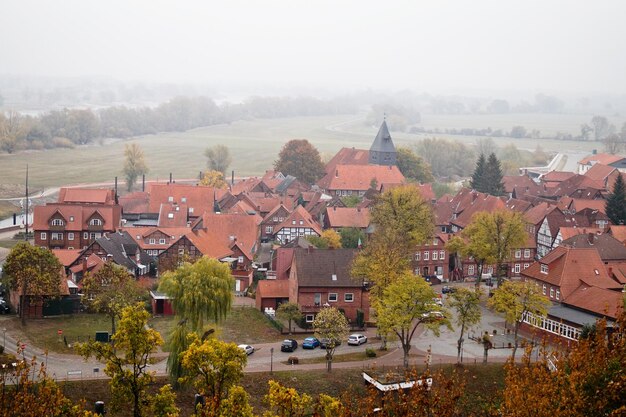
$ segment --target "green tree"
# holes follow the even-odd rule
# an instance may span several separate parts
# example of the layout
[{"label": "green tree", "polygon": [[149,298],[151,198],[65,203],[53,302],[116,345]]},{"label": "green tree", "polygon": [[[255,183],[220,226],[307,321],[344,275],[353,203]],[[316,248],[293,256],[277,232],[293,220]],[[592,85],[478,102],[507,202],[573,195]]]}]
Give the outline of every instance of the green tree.
[{"label": "green tree", "polygon": [[125,159],[123,171],[126,179],[127,188],[128,192],[132,191],[138,177],[148,172],[148,169],[144,159],[144,153],[140,146],[137,143],[125,144],[124,156],[125,154]]},{"label": "green tree", "polygon": [[115,320],[120,317],[124,308],[134,305],[140,299],[142,290],[132,275],[124,268],[111,262],[106,262],[103,267],[94,274],[86,277],[83,282],[83,291],[85,295],[86,303],[92,311],[106,314],[111,320],[111,334],[115,334]]},{"label": "green tree", "polygon": [[550,301],[546,296],[542,294],[538,284],[528,281],[524,282],[510,281],[506,281],[493,292],[491,297],[488,302],[488,306],[492,308],[496,311],[504,314],[506,322],[514,326],[514,347],[512,353],[512,358],[514,358],[518,347],[518,332],[520,324],[527,313],[531,313],[539,317],[544,317],[547,313],[548,306],[550,305]]},{"label": "green tree", "polygon": [[62,266],[56,256],[49,249],[33,246],[26,242],[19,242],[8,255],[4,264],[4,273],[11,288],[20,294],[20,300],[19,313],[21,317],[22,325],[26,325],[26,301],[40,300],[47,296],[58,296],[60,292]]},{"label": "green tree", "polygon": [[221,172],[224,177],[226,175],[226,171],[232,162],[232,158],[228,147],[224,145],[219,144],[212,147],[206,149],[204,153],[207,158],[207,165],[210,170]]},{"label": "green tree", "polygon": [[449,307],[456,311],[455,323],[460,329],[460,336],[457,343],[457,361],[462,362],[462,358],[461,351],[464,339],[463,336],[467,329],[479,323],[481,319],[481,312],[480,301],[481,293],[479,289],[477,288],[473,291],[466,288],[460,288],[455,292],[450,295],[450,300],[448,303]]},{"label": "green tree", "polygon": [[116,348],[112,344],[92,341],[77,345],[78,353],[87,359],[93,356],[100,361],[105,361],[106,365],[104,370],[105,374],[111,378],[110,385],[112,396],[112,407],[117,410],[132,403],[133,417],[142,417],[149,408],[151,401],[151,397],[148,392],[148,388],[154,381],[153,373],[148,371],[151,356],[163,342],[162,338],[158,332],[148,327],[149,314],[141,302],[133,306],[124,308],[118,329],[112,338]]},{"label": "green tree", "polygon": [[228,397],[223,400],[221,404],[221,408],[222,416],[235,417],[254,417],[253,408],[249,403],[250,397],[243,387],[236,385],[231,387],[228,393]]},{"label": "green tree", "polygon": [[155,417],[178,417],[180,412],[179,408],[175,406],[176,394],[172,389],[171,385],[167,384],[160,387],[159,392],[155,394],[151,405],[150,416]]},{"label": "green tree", "polygon": [[404,147],[397,147],[397,167],[406,178],[423,183],[430,183],[434,181],[434,179],[429,165],[419,156],[414,153],[411,149]]},{"label": "green tree", "polygon": [[358,206],[361,202],[361,198],[357,195],[348,195],[350,196],[345,196],[341,198],[341,200],[345,205],[347,207],[353,208]]},{"label": "green tree", "polygon": [[622,225],[626,224],[626,189],[623,177],[623,174],[620,173],[613,185],[613,191],[607,198],[605,207],[606,209],[606,213],[612,223],[616,225]]},{"label": "green tree", "polygon": [[371,221],[375,229],[366,246],[355,259],[352,270],[353,276],[364,277],[374,285],[373,292],[374,297],[380,295],[382,289],[390,282],[410,269],[410,259],[416,245],[424,242],[431,237],[434,229],[434,219],[431,206],[421,196],[417,188],[409,185],[391,189],[380,195],[371,210]]},{"label": "green tree", "polygon": [[299,394],[296,389],[282,386],[279,382],[270,380],[268,394],[264,397],[264,401],[270,410],[264,414],[264,417],[304,417],[311,414],[312,398],[306,394]]},{"label": "green tree", "polygon": [[470,181],[471,188],[477,191],[482,192],[486,192],[487,188],[486,183],[485,171],[486,167],[486,160],[484,154],[481,153],[478,160]]},{"label": "green tree", "polygon": [[288,325],[289,335],[292,331],[292,321],[299,321],[302,317],[302,313],[298,304],[291,302],[286,302],[279,305],[276,311],[276,315],[280,318],[288,321]]},{"label": "green tree", "polygon": [[219,171],[215,170],[211,170],[209,171],[205,171],[201,180],[200,179],[199,185],[222,189],[227,188],[227,184],[224,179],[224,175]]},{"label": "green tree", "polygon": [[336,342],[342,340],[347,334],[349,330],[349,325],[347,320],[343,314],[335,307],[325,307],[315,317],[313,323],[313,327],[315,330],[315,336],[320,339],[327,339],[326,350],[327,371],[330,372],[332,368],[332,363],[336,347]]},{"label": "green tree", "polygon": [[208,319],[218,324],[229,313],[232,303],[234,281],[228,265],[207,257],[203,257],[193,264],[185,262],[176,270],[166,272],[160,279],[159,290],[173,298],[172,305],[180,324],[173,329],[170,344],[170,355],[168,359],[168,370],[171,378],[175,381],[180,377],[182,369],[179,362],[179,354],[184,351],[187,346],[186,342],[186,333],[191,332],[199,333],[203,331],[205,323]]},{"label": "green tree", "polygon": [[485,169],[484,174],[486,191],[482,191],[495,196],[500,196],[504,195],[504,185],[502,181],[503,176],[501,167],[500,162],[496,157],[495,153],[491,153],[489,156],[485,165]]},{"label": "green tree", "polygon": [[219,412],[222,405],[222,401],[228,394],[229,389],[239,382],[247,362],[247,355],[235,343],[228,343],[212,338],[201,340],[193,332],[190,336],[190,343],[188,348],[181,356],[181,363],[185,372],[184,380],[191,381],[196,390],[208,400],[204,408],[209,408],[217,411],[216,415],[224,415]]},{"label": "green tree", "polygon": [[365,234],[362,229],[358,228],[342,228],[339,233],[341,237],[341,244],[343,248],[357,248],[365,243]]},{"label": "green tree", "polygon": [[404,357],[404,367],[408,369],[408,360],[411,347],[411,341],[419,325],[423,324],[438,337],[442,324],[451,328],[450,322],[445,316],[445,310],[433,301],[437,294],[422,277],[416,277],[408,271],[384,288],[382,298],[376,301],[377,324],[382,333],[393,332],[398,338],[402,346]]},{"label": "green tree", "polygon": [[280,151],[278,159],[274,164],[274,169],[281,172],[285,175],[291,175],[303,182],[309,184],[313,184],[325,174],[324,168],[318,150],[305,139],[293,139],[286,143]]}]

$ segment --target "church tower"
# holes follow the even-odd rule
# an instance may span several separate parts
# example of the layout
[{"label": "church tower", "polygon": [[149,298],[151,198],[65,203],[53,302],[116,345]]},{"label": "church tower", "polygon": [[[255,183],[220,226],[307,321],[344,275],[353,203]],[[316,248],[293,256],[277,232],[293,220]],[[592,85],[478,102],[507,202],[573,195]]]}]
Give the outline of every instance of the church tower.
[{"label": "church tower", "polygon": [[380,165],[397,165],[397,153],[391,137],[385,119],[383,122],[369,151],[369,164]]}]

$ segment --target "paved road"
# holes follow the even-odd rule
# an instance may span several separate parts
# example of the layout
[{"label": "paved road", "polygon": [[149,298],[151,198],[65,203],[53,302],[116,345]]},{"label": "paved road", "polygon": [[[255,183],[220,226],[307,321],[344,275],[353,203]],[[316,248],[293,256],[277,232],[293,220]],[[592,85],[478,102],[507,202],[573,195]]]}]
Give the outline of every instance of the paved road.
[{"label": "paved road", "polygon": [[[280,352],[280,342],[255,344],[256,351],[249,357],[245,372],[268,372],[271,366],[274,371],[285,370],[325,369],[324,361],[314,364],[286,365],[288,356],[303,358],[323,357],[326,351],[319,349],[305,350],[300,347],[293,353]],[[52,353],[46,356],[42,350],[27,345],[22,357],[29,359],[35,354],[39,362],[47,362],[48,371],[60,380],[103,377],[104,365],[94,360],[86,361],[77,356]],[[426,362],[428,348],[432,349],[431,360],[432,365],[456,362],[457,350],[458,330],[451,331],[444,329],[438,338],[431,333],[421,331],[413,338],[409,361],[411,365],[422,365]],[[384,356],[363,361],[334,363],[333,368],[389,367],[402,365],[403,354],[398,342],[389,342],[390,352]],[[492,333],[494,329],[500,334],[504,333],[504,319],[483,308],[483,320],[474,330],[477,335],[485,331]],[[465,363],[482,362],[483,354],[482,344],[467,339],[463,346],[463,355]],[[368,337],[368,343],[358,346],[348,346],[345,342],[336,349],[336,355],[358,351],[363,351],[368,347],[379,347],[375,329],[368,329],[365,333]],[[511,355],[511,350],[507,348],[489,350],[489,362],[504,362]],[[150,367],[158,375],[166,375],[166,354],[162,353],[156,355],[159,361]],[[16,354],[16,341],[9,332],[6,332],[6,350]],[[253,303],[253,300],[242,297],[236,297],[235,304],[239,305]],[[3,329],[2,322],[9,317],[0,316],[0,331]],[[474,284],[452,284],[458,286],[470,286]],[[303,338],[299,335],[298,340],[300,346]],[[99,372],[95,373],[93,368],[98,368]]]}]

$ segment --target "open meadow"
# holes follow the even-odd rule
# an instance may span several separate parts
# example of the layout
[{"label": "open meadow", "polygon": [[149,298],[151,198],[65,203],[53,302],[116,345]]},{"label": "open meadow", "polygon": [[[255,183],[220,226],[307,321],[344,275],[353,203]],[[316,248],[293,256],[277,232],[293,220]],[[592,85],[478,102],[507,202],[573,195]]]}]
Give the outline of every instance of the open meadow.
[{"label": "open meadow", "polygon": [[[318,148],[324,159],[328,159],[342,147],[354,147],[369,148],[377,132],[378,126],[368,126],[364,121],[364,115],[343,115],[336,116],[249,120],[200,128],[181,133],[173,132],[142,136],[124,140],[108,140],[102,144],[95,144],[68,149],[61,148],[42,151],[31,151],[14,154],[0,154],[0,184],[24,184],[26,163],[29,167],[30,186],[36,190],[64,185],[103,182],[112,183],[115,176],[122,178],[124,144],[136,141],[143,149],[149,170],[149,179],[165,181],[172,172],[175,179],[196,178],[207,164],[203,153],[206,148],[218,144],[229,146],[233,159],[231,167],[237,176],[258,175],[271,168],[282,146],[290,139],[305,138]],[[537,129],[544,135],[561,131],[576,134],[581,124],[590,121],[591,115],[557,115],[509,114],[500,115],[422,115],[422,126],[428,129],[477,128],[509,129],[516,125],[524,125],[528,130]],[[547,139],[527,139],[493,138],[498,145],[514,143],[521,149],[533,150],[539,143],[546,151],[602,149],[601,144],[594,142],[560,141]],[[470,144],[475,143],[478,137],[440,134],[434,135],[420,135],[392,132],[392,136],[396,145],[410,145],[425,137],[438,136],[460,141]],[[16,197],[14,194],[0,197]]]}]

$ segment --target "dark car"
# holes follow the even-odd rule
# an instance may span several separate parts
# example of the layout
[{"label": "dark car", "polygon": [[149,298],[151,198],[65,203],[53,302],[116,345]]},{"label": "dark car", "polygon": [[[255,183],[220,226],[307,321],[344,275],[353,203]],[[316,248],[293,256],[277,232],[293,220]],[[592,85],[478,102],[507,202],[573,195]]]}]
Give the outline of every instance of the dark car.
[{"label": "dark car", "polygon": [[442,288],[442,293],[444,294],[453,293],[457,291],[457,289],[456,287],[444,286]]},{"label": "dark car", "polygon": [[[325,349],[329,346],[331,339],[326,338],[322,338],[321,340],[320,338],[320,347],[321,349]],[[332,341],[334,342],[334,347],[341,345],[341,340],[336,339]]]},{"label": "dark car", "polygon": [[282,342],[281,347],[281,351],[284,352],[292,352],[297,349],[298,345],[297,341],[293,339],[286,339]]},{"label": "dark car", "polygon": [[0,297],[0,314],[9,314],[10,312],[10,308],[6,301]]}]

